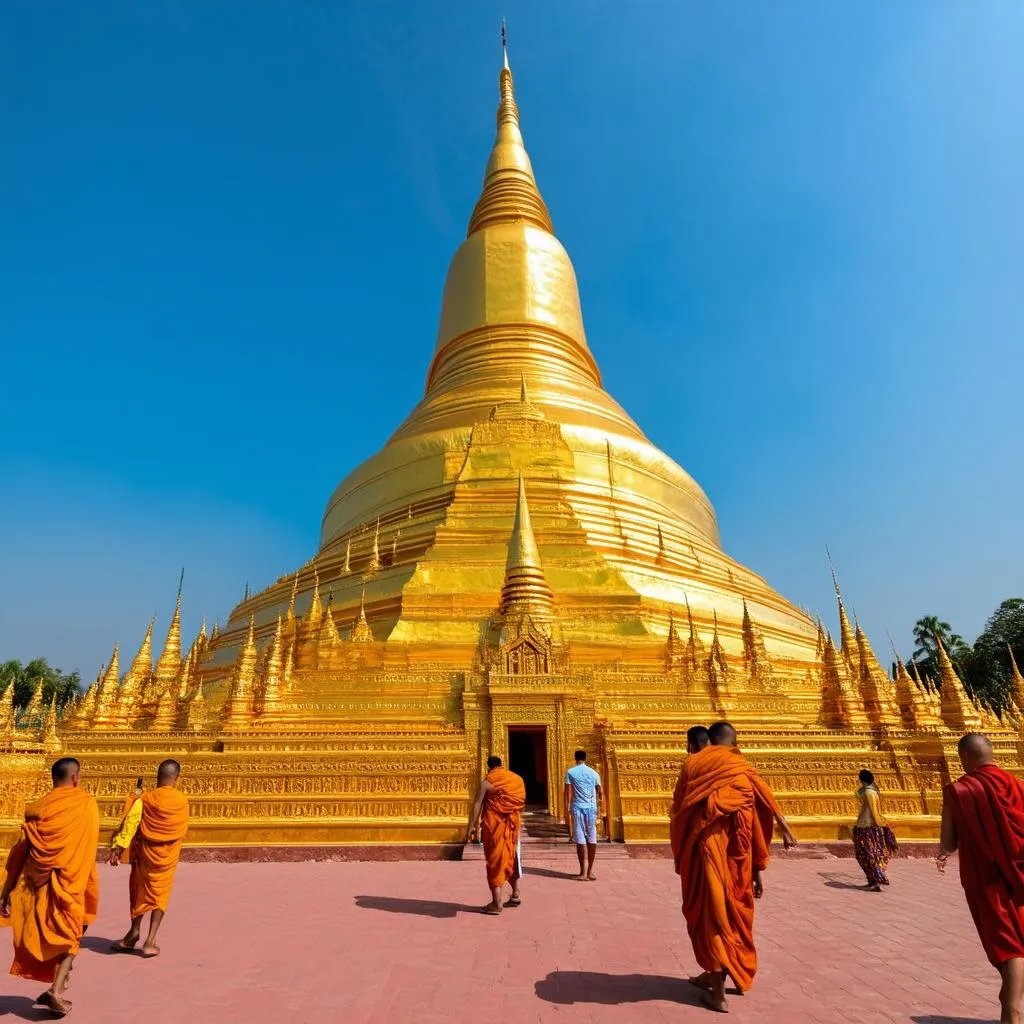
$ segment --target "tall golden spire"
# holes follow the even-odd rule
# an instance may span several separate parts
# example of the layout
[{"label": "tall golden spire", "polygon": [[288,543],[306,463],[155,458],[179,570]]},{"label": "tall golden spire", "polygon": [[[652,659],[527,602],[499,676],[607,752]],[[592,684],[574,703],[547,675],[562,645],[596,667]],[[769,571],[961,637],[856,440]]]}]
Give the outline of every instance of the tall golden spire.
[{"label": "tall golden spire", "polygon": [[834,564],[829,550],[826,545],[826,550],[838,605],[838,611],[841,645],[840,652],[852,670],[859,670],[858,653],[854,632],[849,621],[845,608]]},{"label": "tall golden spire", "polygon": [[41,741],[47,753],[55,753],[61,749],[61,744],[57,734],[57,711],[56,707],[57,697],[55,690],[47,710],[42,725]]},{"label": "tall golden spire", "polygon": [[519,127],[519,112],[515,101],[512,74],[509,66],[503,31],[503,66],[499,75],[499,101],[496,138],[485,172],[483,190],[471,217],[467,234],[471,235],[482,228],[502,222],[525,222],[553,234],[553,227],[550,216],[538,189],[531,164]]},{"label": "tall golden spire", "polygon": [[225,706],[225,715],[224,724],[229,727],[242,728],[250,721],[253,708],[253,700],[256,677],[257,652],[254,633],[254,616],[251,616],[245,642],[240,654],[233,674],[229,696]]},{"label": "tall golden spire", "polygon": [[1007,644],[1011,667],[1010,693],[1018,709],[1024,712],[1024,679],[1018,666],[1011,645]]},{"label": "tall golden spire", "polygon": [[176,604],[163,649],[153,672],[154,692],[158,695],[175,684],[181,670],[182,662],[181,639],[181,612],[184,568],[179,583]]},{"label": "tall golden spire", "polygon": [[113,725],[113,711],[117,699],[120,673],[119,668],[119,644],[115,643],[111,660],[98,684],[93,721],[93,725]]},{"label": "tall golden spire", "polygon": [[[266,662],[263,699],[261,713],[265,715],[272,714],[278,710],[280,701],[283,678],[283,627],[282,620],[279,614],[275,631]],[[329,603],[327,619],[331,619]]]},{"label": "tall golden spire", "polygon": [[551,617],[553,609],[553,594],[543,574],[538,547],[534,535],[526,496],[524,478],[520,472],[518,483],[518,493],[507,557],[505,579],[501,596],[501,612],[506,615],[517,612],[529,612],[543,618]]},{"label": "tall golden spire", "polygon": [[940,676],[940,691],[942,715],[943,722],[954,732],[974,731],[982,726],[981,717],[968,696],[937,632],[934,636]]},{"label": "tall golden spire", "polygon": [[129,713],[134,712],[153,671],[152,658],[152,640],[155,620],[151,619],[140,647],[122,681],[118,698],[119,704]]}]

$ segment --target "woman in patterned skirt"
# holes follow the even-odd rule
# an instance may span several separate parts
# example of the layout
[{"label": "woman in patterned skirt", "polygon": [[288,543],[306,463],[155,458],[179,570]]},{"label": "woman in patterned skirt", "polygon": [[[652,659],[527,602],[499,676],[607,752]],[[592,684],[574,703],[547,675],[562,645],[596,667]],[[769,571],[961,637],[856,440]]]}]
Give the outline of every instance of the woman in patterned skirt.
[{"label": "woman in patterned skirt", "polygon": [[861,810],[853,831],[854,848],[857,860],[867,879],[869,891],[880,892],[881,886],[890,884],[885,871],[889,857],[897,848],[896,840],[882,813],[880,793],[874,782],[874,775],[868,770],[863,768],[858,775],[862,786],[856,791],[861,803]]}]

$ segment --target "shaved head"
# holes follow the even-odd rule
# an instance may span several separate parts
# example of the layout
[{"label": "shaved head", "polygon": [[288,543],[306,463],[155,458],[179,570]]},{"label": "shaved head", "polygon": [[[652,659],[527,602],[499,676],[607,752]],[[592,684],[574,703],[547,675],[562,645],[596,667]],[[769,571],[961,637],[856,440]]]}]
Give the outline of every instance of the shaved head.
[{"label": "shaved head", "polygon": [[698,725],[690,728],[687,733],[687,749],[688,753],[696,753],[708,746],[710,741],[708,729],[706,727]]},{"label": "shaved head", "polygon": [[735,746],[737,742],[737,735],[736,731],[732,725],[724,720],[713,724],[708,731],[711,745]]},{"label": "shaved head", "polygon": [[992,746],[988,737],[980,733],[969,733],[960,738],[958,745],[958,751],[963,768],[967,772],[984,765],[993,763],[994,759]]},{"label": "shaved head", "polygon": [[159,765],[157,775],[158,785],[166,785],[173,784],[177,779],[180,774],[181,768],[180,763],[173,759],[166,759]]},{"label": "shaved head", "polygon": [[51,767],[51,777],[54,787],[72,785],[77,784],[76,781],[80,772],[80,764],[78,760],[72,757],[61,757]]}]

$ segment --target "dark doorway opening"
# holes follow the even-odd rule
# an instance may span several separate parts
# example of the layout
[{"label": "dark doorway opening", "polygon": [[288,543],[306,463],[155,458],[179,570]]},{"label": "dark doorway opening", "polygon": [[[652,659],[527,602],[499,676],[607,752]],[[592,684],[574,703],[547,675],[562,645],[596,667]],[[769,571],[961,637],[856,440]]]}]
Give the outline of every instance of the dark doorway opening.
[{"label": "dark doorway opening", "polygon": [[525,780],[527,805],[533,808],[547,810],[548,806],[547,784],[548,780],[546,742],[546,728],[542,726],[509,726],[509,769]]}]

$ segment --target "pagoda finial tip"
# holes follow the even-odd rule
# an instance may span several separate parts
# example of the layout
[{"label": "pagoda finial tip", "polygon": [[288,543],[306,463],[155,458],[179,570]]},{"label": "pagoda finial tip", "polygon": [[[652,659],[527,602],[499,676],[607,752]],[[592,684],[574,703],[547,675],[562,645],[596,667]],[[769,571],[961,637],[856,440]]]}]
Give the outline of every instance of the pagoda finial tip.
[{"label": "pagoda finial tip", "polygon": [[503,65],[505,69],[509,69],[507,46],[506,22],[504,18],[501,19],[501,39],[503,55]]}]

